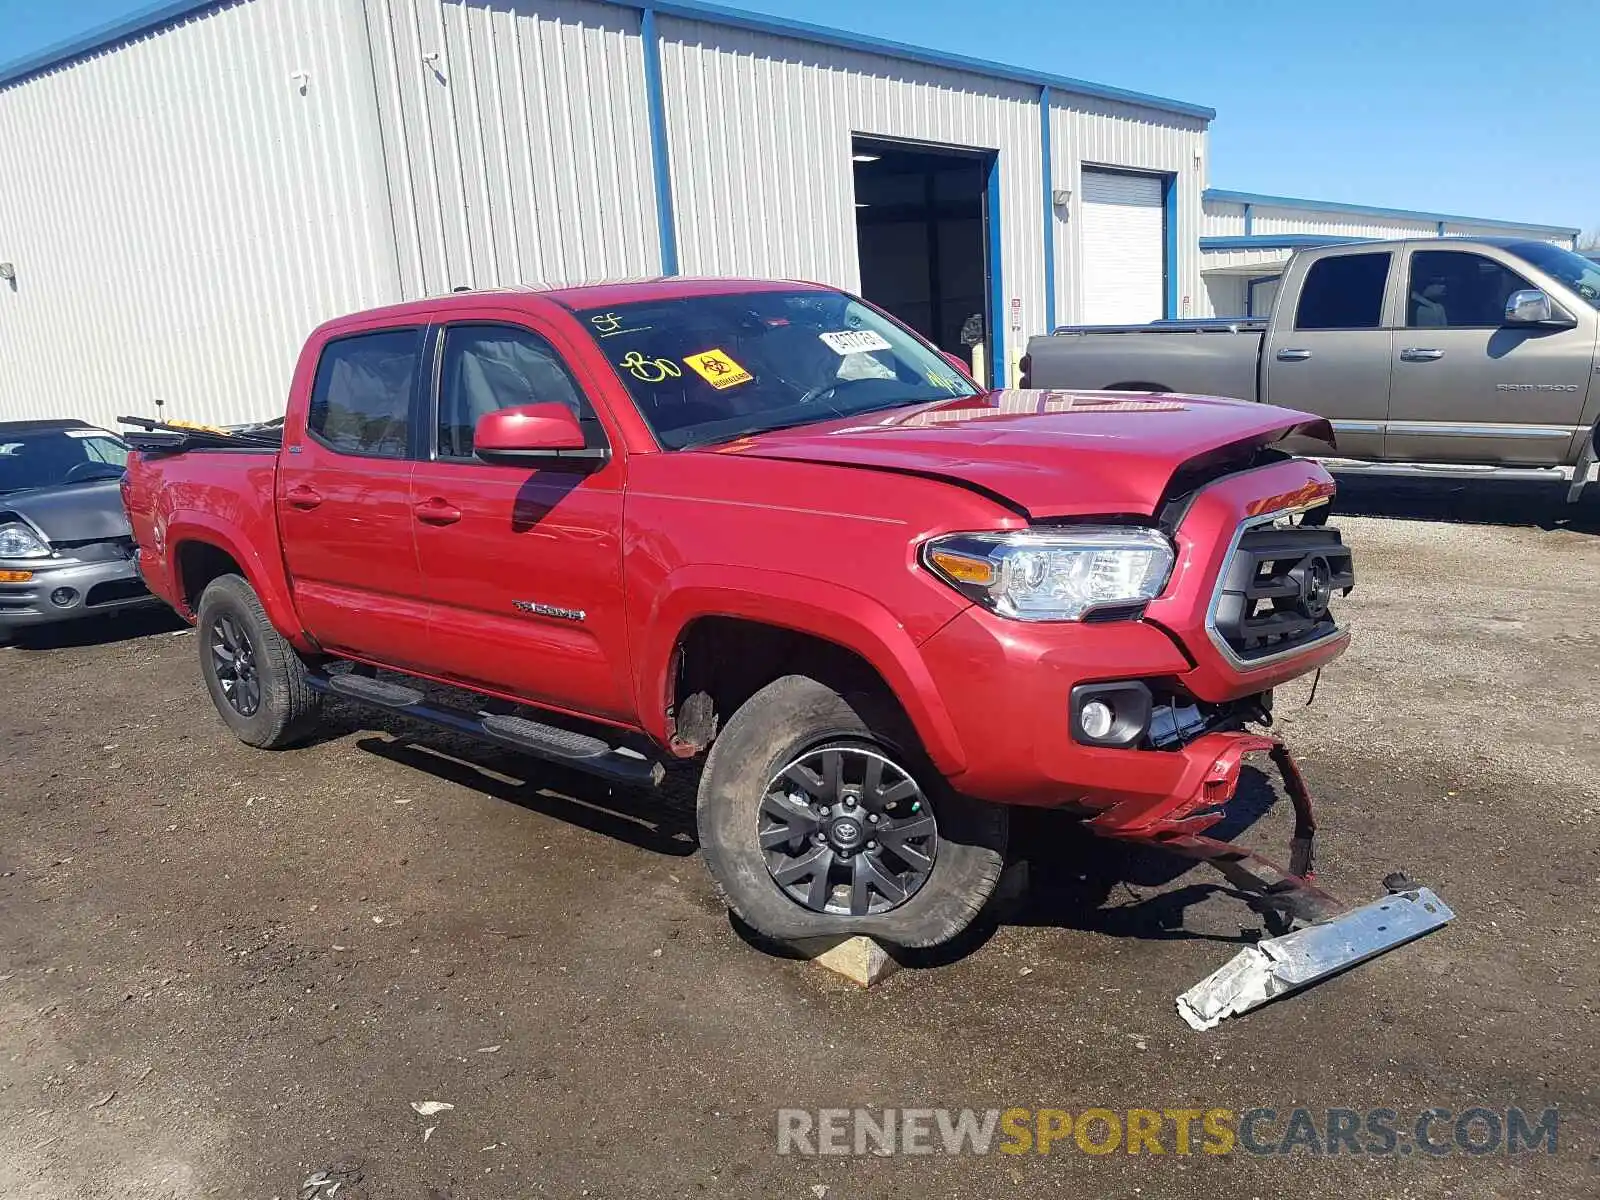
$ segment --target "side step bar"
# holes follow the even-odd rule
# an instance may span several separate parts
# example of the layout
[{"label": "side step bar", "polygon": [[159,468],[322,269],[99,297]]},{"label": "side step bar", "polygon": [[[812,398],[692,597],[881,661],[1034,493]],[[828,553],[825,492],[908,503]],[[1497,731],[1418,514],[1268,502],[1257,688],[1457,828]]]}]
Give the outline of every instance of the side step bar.
[{"label": "side step bar", "polygon": [[618,783],[646,787],[658,786],[664,774],[663,766],[625,748],[613,748],[602,739],[522,717],[478,713],[430,703],[420,689],[355,673],[331,675],[313,672],[308,675],[308,684],[318,692],[334,694],[386,709],[458,733],[580,770]]},{"label": "side step bar", "polygon": [[1595,457],[1592,443],[1576,466],[1530,467],[1497,466],[1486,464],[1444,464],[1413,462],[1381,462],[1325,457],[1316,460],[1332,472],[1398,478],[1446,480],[1489,479],[1501,481],[1538,482],[1566,482],[1570,484],[1568,503],[1576,503],[1588,483],[1594,482]]}]

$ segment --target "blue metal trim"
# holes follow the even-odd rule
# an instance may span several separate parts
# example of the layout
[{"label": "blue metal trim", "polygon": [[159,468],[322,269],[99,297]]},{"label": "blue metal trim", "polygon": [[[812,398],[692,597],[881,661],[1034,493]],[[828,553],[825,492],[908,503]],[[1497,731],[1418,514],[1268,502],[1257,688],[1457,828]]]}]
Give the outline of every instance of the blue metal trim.
[{"label": "blue metal trim", "polygon": [[0,66],[0,88],[95,52],[109,48],[207,10],[224,7],[230,0],[167,0],[91,30],[78,37],[58,43],[34,54]]},{"label": "blue metal trim", "polygon": [[1045,312],[1044,330],[1055,329],[1056,297],[1055,245],[1056,237],[1056,223],[1053,187],[1052,146],[1051,134],[1052,88],[1047,84],[1041,86],[1040,104],[1041,116],[1041,144],[1043,187],[1043,252]]},{"label": "blue metal trim", "polygon": [[[716,5],[682,0],[654,4],[644,0],[603,0],[621,7],[794,38],[1038,86],[1048,86],[1083,96],[1132,104],[1210,122],[1217,115],[1214,108],[1073,78],[1030,71],[1013,66],[864,35],[853,34],[787,18],[762,16]],[[0,66],[0,87],[120,43],[205,10],[223,7],[232,0],[170,0],[32,55]]]},{"label": "blue metal trim", "polygon": [[647,6],[642,9],[641,29],[644,57],[644,77],[649,125],[662,275],[677,275],[679,271],[672,189],[660,56],[660,39],[656,24],[656,9]]},{"label": "blue metal trim", "polygon": [[1177,192],[1177,176],[1173,174],[1163,175],[1163,217],[1164,237],[1165,319],[1175,319],[1179,317],[1179,255]]},{"label": "blue metal trim", "polygon": [[1243,231],[1245,236],[1251,236],[1253,233],[1253,205],[1245,203],[1243,211]]},{"label": "blue metal trim", "polygon": [[989,369],[991,387],[1006,387],[1010,367],[1005,358],[1005,331],[1008,318],[1002,274],[1001,197],[1000,168],[998,153],[988,155],[985,213],[988,237],[990,292],[989,351],[991,358]]},{"label": "blue metal trim", "polygon": [[1292,249],[1373,240],[1369,238],[1349,236],[1301,234],[1264,234],[1241,236],[1219,236],[1203,237],[1199,239],[1199,248],[1203,251]]},{"label": "blue metal trim", "polygon": [[1048,86],[1081,95],[1127,103],[1210,121],[1217,115],[1213,108],[1064,76],[1058,76],[871,36],[850,33],[792,19],[752,13],[694,0],[604,0],[604,2],[637,9],[650,6],[663,15],[798,39],[936,66],[965,71],[1035,86]]},{"label": "blue metal trim", "polygon": [[1369,206],[1342,202],[1324,201],[1219,189],[1207,189],[1204,193],[1205,200],[1282,208],[1295,208],[1327,212],[1341,212],[1372,216],[1452,222],[1575,237],[1581,233],[1579,229],[1484,218],[1467,217],[1451,214]]}]

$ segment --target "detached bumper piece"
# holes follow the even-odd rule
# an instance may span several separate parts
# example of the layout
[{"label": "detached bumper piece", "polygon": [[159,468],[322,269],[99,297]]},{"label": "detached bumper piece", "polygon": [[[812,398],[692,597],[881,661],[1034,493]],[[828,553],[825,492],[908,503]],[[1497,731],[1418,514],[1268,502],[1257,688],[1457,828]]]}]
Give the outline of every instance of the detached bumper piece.
[{"label": "detached bumper piece", "polygon": [[1453,919],[1454,913],[1430,890],[1424,887],[1391,895],[1354,909],[1335,919],[1264,941],[1240,951],[1234,959],[1176,999],[1178,1013],[1195,1031],[1209,1030],[1226,1017],[1238,1015],[1427,934]]},{"label": "detached bumper piece", "polygon": [[[1196,1030],[1209,1029],[1228,1016],[1237,1015],[1425,935],[1452,920],[1455,914],[1431,890],[1404,882],[1385,897],[1353,909],[1314,883],[1313,858],[1316,826],[1308,788],[1286,747],[1275,737],[1240,733],[1205,735],[1219,751],[1196,794],[1153,821],[1131,827],[1118,821],[1114,810],[1089,822],[1103,836],[1151,845],[1212,865],[1240,892],[1284,929],[1297,922],[1304,927],[1252,946],[1176,1000],[1180,1015]],[[1223,808],[1235,795],[1245,754],[1266,751],[1281,774],[1295,817],[1288,869],[1262,855],[1203,833],[1223,818]]]}]

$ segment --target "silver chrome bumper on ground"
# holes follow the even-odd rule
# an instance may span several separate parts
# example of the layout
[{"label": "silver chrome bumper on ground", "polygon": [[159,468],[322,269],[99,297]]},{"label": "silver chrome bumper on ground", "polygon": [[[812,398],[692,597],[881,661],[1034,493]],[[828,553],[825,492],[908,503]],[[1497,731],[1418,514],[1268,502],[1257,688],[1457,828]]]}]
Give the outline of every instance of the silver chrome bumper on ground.
[{"label": "silver chrome bumper on ground", "polygon": [[1453,920],[1454,914],[1429,888],[1421,887],[1392,894],[1332,918],[1246,948],[1216,972],[1177,998],[1178,1012],[1193,1029],[1206,1031],[1227,1017],[1243,1013],[1422,936]]}]

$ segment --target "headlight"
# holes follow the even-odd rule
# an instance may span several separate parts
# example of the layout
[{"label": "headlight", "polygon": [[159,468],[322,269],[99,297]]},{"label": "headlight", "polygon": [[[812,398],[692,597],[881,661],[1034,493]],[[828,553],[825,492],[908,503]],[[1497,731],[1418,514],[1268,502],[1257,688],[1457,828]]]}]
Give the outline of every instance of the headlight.
[{"label": "headlight", "polygon": [[19,523],[0,525],[0,558],[33,558],[48,557],[52,553],[49,547],[39,539],[32,529]]},{"label": "headlight", "polygon": [[1172,545],[1164,535],[1153,529],[1104,527],[1063,527],[1057,529],[947,535],[926,543],[922,559],[931,570],[974,600],[1009,618],[1032,621],[1078,620],[1099,609],[1138,606],[1155,598],[1163,590],[1175,560]]}]

